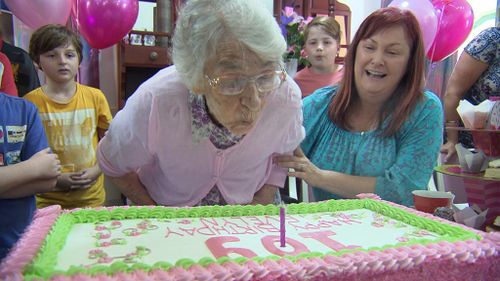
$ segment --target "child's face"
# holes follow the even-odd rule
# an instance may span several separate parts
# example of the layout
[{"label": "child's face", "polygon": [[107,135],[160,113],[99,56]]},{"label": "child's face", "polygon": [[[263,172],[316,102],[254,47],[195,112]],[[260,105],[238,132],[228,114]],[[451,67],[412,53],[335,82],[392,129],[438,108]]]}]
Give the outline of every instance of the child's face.
[{"label": "child's face", "polygon": [[324,31],[321,26],[312,26],[309,31],[307,40],[305,43],[305,52],[306,52],[308,61],[311,63],[312,68],[318,72],[323,73],[327,73],[332,71],[335,63],[335,59],[338,49],[338,42]]},{"label": "child's face", "polygon": [[58,47],[52,50],[47,52],[40,55],[40,61],[39,65],[45,74],[46,78],[58,83],[65,83],[69,81],[74,81],[74,79],[77,74],[79,64],[79,60],[77,52],[72,44],[66,44],[68,45]]}]

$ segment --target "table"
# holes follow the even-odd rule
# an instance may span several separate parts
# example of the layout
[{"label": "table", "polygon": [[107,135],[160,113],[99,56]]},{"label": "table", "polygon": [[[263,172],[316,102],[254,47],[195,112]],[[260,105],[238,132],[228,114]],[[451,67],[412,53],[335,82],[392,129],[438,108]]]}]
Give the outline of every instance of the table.
[{"label": "table", "polygon": [[477,179],[487,181],[500,181],[500,178],[496,178],[486,177],[484,176],[484,172],[477,173],[473,173],[462,171],[462,170],[458,164],[443,164],[445,165],[440,165],[435,167],[434,170],[437,172],[442,173],[447,175],[456,176],[464,178]]},{"label": "table", "polygon": [[491,224],[497,216],[500,216],[500,179],[494,178],[484,177],[484,172],[478,173],[471,173],[462,171],[459,165],[455,164],[453,165],[445,164],[434,167],[435,171],[444,174],[463,178],[467,200],[470,205],[476,204],[483,210],[489,209],[486,218],[486,224]]}]

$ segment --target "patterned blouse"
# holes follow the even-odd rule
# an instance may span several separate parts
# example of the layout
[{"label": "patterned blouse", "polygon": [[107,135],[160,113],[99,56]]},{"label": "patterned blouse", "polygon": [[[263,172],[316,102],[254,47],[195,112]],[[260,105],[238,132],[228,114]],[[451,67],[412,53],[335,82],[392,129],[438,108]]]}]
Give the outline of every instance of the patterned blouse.
[{"label": "patterned blouse", "polygon": [[[192,120],[191,125],[193,141],[195,143],[199,143],[204,139],[209,138],[213,145],[219,149],[226,149],[238,143],[243,139],[243,136],[237,136],[233,134],[226,128],[215,124],[209,114],[207,108],[204,96],[190,93],[189,99],[192,115]],[[207,195],[207,196],[200,201],[196,206],[213,205],[227,205],[217,186],[214,186]]]},{"label": "patterned blouse", "polygon": [[477,36],[466,46],[465,51],[472,57],[489,65],[488,68],[468,91],[465,96],[467,100],[476,105],[492,96],[500,96],[500,27],[492,27],[484,30]]}]

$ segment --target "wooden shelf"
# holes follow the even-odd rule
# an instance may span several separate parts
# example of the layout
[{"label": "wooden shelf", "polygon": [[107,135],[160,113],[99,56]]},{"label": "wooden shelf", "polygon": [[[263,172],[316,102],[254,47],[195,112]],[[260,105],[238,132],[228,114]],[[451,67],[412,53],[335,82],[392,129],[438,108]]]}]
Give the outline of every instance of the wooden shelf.
[{"label": "wooden shelf", "polygon": [[153,75],[160,69],[172,64],[170,53],[171,39],[171,33],[142,31],[131,30],[125,38],[120,44],[118,56],[119,72],[119,89],[118,100],[119,110],[123,107],[127,98],[136,90],[139,85]]}]

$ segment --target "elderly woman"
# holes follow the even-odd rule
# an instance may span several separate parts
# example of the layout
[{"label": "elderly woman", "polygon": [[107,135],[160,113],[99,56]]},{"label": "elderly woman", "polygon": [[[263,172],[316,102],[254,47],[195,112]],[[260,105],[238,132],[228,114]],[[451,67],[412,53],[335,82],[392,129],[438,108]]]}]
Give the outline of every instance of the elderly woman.
[{"label": "elderly woman", "polygon": [[366,18],[359,28],[349,49],[345,62],[345,73],[339,87],[327,87],[321,89],[304,99],[304,123],[307,137],[293,156],[284,156],[277,159],[281,166],[296,169],[289,175],[301,178],[314,188],[315,199],[320,200],[331,198],[351,198],[360,193],[375,193],[383,199],[409,206],[413,204],[411,190],[426,188],[437,159],[439,148],[442,140],[443,114],[440,101],[433,93],[423,90],[424,78],[424,50],[418,22],[411,12],[392,8],[384,8],[376,11]]},{"label": "elderly woman", "polygon": [[278,187],[283,187],[287,171],[273,163],[273,155],[292,152],[300,143],[304,136],[302,124],[301,98],[299,88],[283,71],[281,57],[286,48],[286,44],[272,15],[256,1],[238,0],[189,0],[181,11],[173,38],[173,60],[175,65],[162,70],[139,87],[113,121],[106,136],[101,141],[97,151],[99,163],[103,171],[127,198],[140,205],[152,205],[185,206],[227,204],[265,204],[272,203]]}]

